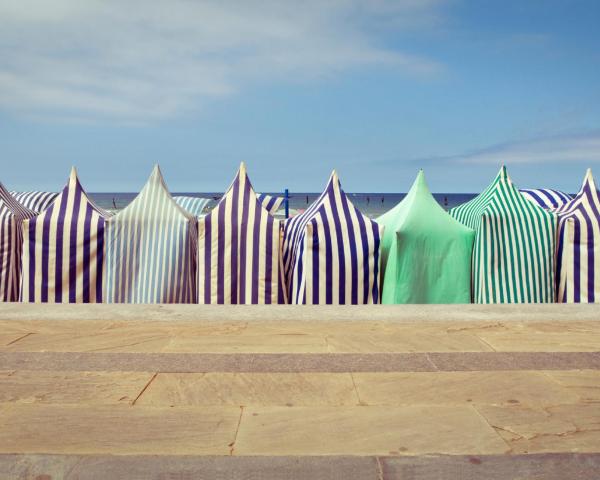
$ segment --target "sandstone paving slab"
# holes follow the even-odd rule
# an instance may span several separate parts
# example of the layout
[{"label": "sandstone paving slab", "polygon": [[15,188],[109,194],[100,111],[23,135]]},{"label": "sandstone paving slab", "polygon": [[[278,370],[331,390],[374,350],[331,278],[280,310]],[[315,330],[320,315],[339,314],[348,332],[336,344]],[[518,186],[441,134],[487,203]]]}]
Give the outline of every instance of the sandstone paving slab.
[{"label": "sandstone paving slab", "polygon": [[442,479],[455,480],[563,480],[567,479],[588,480],[597,480],[600,469],[600,454],[590,454],[546,453],[545,454],[511,455],[497,455],[475,456],[471,455],[398,457],[383,457],[379,459],[381,467],[381,480],[438,480]]},{"label": "sandstone paving slab", "polygon": [[54,371],[28,371],[19,370],[10,372],[0,372],[0,403],[39,403],[62,404],[107,404],[130,403],[134,401],[139,394],[152,378],[153,374],[145,372],[76,372]]},{"label": "sandstone paving slab", "polygon": [[473,403],[496,404],[554,405],[562,403],[576,403],[581,399],[578,395],[548,378],[544,373],[529,371],[476,371],[472,372],[420,372],[354,373],[353,376],[361,403],[367,405],[404,405],[417,404],[440,405],[457,405]]},{"label": "sandstone paving slab", "polygon": [[475,407],[487,421],[510,446],[513,453],[568,452],[600,452],[600,404],[585,404],[579,403],[542,407],[531,407],[518,405],[508,406],[476,405]]},{"label": "sandstone paving slab", "polygon": [[578,395],[583,402],[596,403],[600,403],[600,370],[572,370],[568,371],[549,371],[543,372],[548,376],[572,392]]},{"label": "sandstone paving slab", "polygon": [[436,369],[442,371],[521,370],[558,370],[581,369],[600,369],[600,352],[538,352],[516,351],[514,352],[429,352],[427,356]]},{"label": "sandstone paving slab", "polygon": [[7,331],[3,331],[0,334],[0,348],[5,348],[18,341],[28,334],[28,332],[22,332],[24,331],[8,333]]},{"label": "sandstone paving slab", "polygon": [[327,344],[323,336],[304,334],[293,335],[277,334],[270,335],[179,335],[172,337],[170,342],[165,347],[163,351],[173,353],[287,353],[324,353],[328,351]]},{"label": "sandstone paving slab", "polygon": [[449,334],[443,332],[430,334],[421,332],[416,328],[410,333],[380,333],[364,336],[345,334],[343,328],[339,333],[326,337],[330,352],[340,353],[344,352],[361,353],[386,352],[441,352],[464,351],[484,352],[493,350],[487,344],[474,335],[461,333]]},{"label": "sandstone paving slab", "polygon": [[471,453],[475,454],[507,452],[508,448],[506,444],[472,407],[466,406],[428,406],[380,407],[361,406],[357,407],[248,407],[244,409],[234,449],[235,455],[377,455],[400,454],[408,455],[442,453],[455,454]]},{"label": "sandstone paving slab", "polygon": [[229,445],[234,440],[240,414],[240,407],[205,407],[198,409],[181,407],[177,409],[114,405],[79,406],[67,405],[13,404],[0,410],[0,453],[55,453],[78,454],[161,454],[225,455],[229,453]]},{"label": "sandstone paving slab", "polygon": [[477,333],[478,336],[497,351],[557,352],[595,352],[600,351],[600,330],[597,328],[592,331],[570,331],[565,324],[563,332],[558,328],[554,331],[550,332],[544,331],[531,331],[531,329],[526,329],[519,331],[511,330],[504,332],[496,332],[488,331]]},{"label": "sandstone paving slab", "polygon": [[291,406],[330,405],[358,405],[358,400],[351,375],[347,373],[231,373],[214,372],[210,373],[159,373],[137,402],[136,405],[172,406],[191,405],[195,406],[214,405],[268,405]]}]

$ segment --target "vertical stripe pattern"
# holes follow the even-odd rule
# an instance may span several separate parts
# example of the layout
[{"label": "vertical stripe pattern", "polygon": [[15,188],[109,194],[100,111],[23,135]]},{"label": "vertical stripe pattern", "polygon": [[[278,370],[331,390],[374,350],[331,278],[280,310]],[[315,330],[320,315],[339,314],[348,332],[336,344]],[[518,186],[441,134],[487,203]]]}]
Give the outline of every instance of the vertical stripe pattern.
[{"label": "vertical stripe pattern", "polygon": [[257,194],[258,200],[263,206],[267,211],[273,215],[277,213],[281,206],[284,200],[284,197],[277,197],[261,193]]},{"label": "vertical stripe pattern", "polygon": [[558,227],[558,241],[556,258],[557,300],[562,303],[593,303],[600,302],[600,193],[597,189],[591,172],[588,168],[581,190],[574,199],[557,210],[559,220]]},{"label": "vertical stripe pattern", "polygon": [[556,215],[539,207],[525,198],[511,182],[505,167],[502,167],[498,175],[489,187],[473,200],[450,210],[451,215],[465,225],[476,230],[472,267],[472,277],[473,299],[475,303],[545,303],[554,301],[554,253],[557,224]]},{"label": "vertical stripe pattern", "polygon": [[283,255],[284,269],[289,301],[294,304],[359,304],[380,303],[380,244],[384,228],[363,215],[350,201],[342,189],[336,172],[334,170],[323,193],[305,212],[287,220],[284,228]]},{"label": "vertical stripe pattern", "polygon": [[520,191],[524,197],[541,207],[550,210],[554,210],[569,202],[571,200],[571,196],[561,191],[550,189],[521,189]]},{"label": "vertical stripe pattern", "polygon": [[0,184],[0,301],[15,301],[19,300],[19,293],[21,278],[22,248],[23,241],[22,228],[24,222],[28,219],[34,217],[36,213],[21,204]]},{"label": "vertical stripe pattern", "polygon": [[102,268],[104,253],[104,230],[105,220],[110,214],[100,209],[88,198],[77,177],[76,169],[72,168],[68,183],[52,204],[37,217],[27,220],[23,226],[23,265],[21,299],[26,302],[73,303],[94,303],[102,301]]},{"label": "vertical stripe pattern", "polygon": [[55,192],[30,191],[28,192],[10,192],[19,203],[29,209],[37,213],[40,213],[50,206],[58,196],[59,194]]},{"label": "vertical stripe pattern", "polygon": [[260,203],[247,175],[246,166],[242,163],[236,177],[228,190],[213,210],[198,221],[198,302],[202,304],[263,304],[286,303],[285,294],[282,280],[281,247],[282,222],[274,218]]},{"label": "vertical stripe pattern", "polygon": [[203,198],[186,196],[174,196],[173,198],[177,204],[189,213],[197,217],[205,215],[205,210],[211,200],[207,198]]},{"label": "vertical stripe pattern", "polygon": [[192,303],[196,302],[195,287],[196,245],[197,225],[195,216],[187,212],[174,201],[166,187],[160,169],[156,166],[146,184],[138,195],[129,205],[106,222],[106,236],[105,281],[104,285],[105,301],[109,303]]}]

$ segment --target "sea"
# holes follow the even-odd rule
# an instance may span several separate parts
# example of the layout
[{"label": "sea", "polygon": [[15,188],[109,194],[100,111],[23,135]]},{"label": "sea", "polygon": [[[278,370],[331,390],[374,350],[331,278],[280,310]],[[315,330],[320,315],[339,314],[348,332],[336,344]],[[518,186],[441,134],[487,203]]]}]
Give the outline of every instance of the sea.
[{"label": "sea", "polygon": [[[362,213],[371,218],[377,217],[392,208],[405,197],[406,193],[346,193],[353,203]],[[124,208],[134,199],[137,194],[130,192],[104,192],[100,193],[88,193],[93,200],[102,208],[112,210],[120,210]],[[294,214],[305,210],[321,193],[289,192],[289,205],[290,213]],[[434,198],[447,210],[473,199],[477,194],[465,193],[433,193]],[[216,204],[223,194],[216,192],[182,192],[171,194],[175,196],[180,195],[212,199],[208,208]],[[283,196],[282,192],[264,192],[270,195]]]}]

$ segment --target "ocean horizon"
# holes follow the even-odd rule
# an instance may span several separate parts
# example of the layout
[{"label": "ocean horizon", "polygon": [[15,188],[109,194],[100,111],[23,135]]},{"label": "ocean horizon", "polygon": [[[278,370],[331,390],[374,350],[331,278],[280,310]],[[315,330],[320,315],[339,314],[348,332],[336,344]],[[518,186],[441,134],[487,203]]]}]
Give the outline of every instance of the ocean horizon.
[{"label": "ocean horizon", "polygon": [[[346,192],[356,207],[364,214],[371,218],[379,216],[392,208],[405,197],[406,193],[385,193],[380,192],[354,193]],[[90,192],[89,194],[96,204],[105,209],[120,210],[124,208],[139,194],[135,192]],[[478,194],[474,193],[433,193],[434,197],[442,207],[448,210],[472,199]],[[317,199],[321,192],[289,192],[289,208],[292,213],[306,209],[313,201]],[[214,206],[222,196],[223,192],[173,192],[172,196],[187,196],[212,199],[209,208]],[[270,195],[284,197],[283,192],[260,192]]]}]

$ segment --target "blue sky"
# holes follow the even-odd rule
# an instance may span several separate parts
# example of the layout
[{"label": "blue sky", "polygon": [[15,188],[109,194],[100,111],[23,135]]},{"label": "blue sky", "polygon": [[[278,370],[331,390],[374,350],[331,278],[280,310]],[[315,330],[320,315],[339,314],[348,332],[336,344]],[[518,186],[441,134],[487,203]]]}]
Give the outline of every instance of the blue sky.
[{"label": "blue sky", "polygon": [[222,191],[227,187],[240,161],[245,161],[257,190],[320,191],[333,168],[337,168],[346,191],[405,192],[423,167],[433,192],[478,192],[484,188],[504,162],[517,186],[558,188],[576,192],[588,166],[600,172],[600,4],[595,0],[468,1],[464,0],[308,0],[303,3],[269,0],[190,1],[0,0],[0,138],[1,180],[9,189],[60,189],[74,164],[85,187],[90,191],[138,191],[158,161],[172,191]]}]

